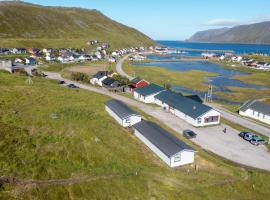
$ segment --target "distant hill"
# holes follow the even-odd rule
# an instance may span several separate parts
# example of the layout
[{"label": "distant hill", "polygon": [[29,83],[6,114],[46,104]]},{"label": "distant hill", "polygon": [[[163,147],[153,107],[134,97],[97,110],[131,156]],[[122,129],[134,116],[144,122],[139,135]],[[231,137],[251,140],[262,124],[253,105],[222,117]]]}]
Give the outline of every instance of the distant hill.
[{"label": "distant hill", "polygon": [[270,21],[268,22],[263,22],[254,24],[237,26],[232,28],[228,28],[214,29],[203,31],[198,32],[188,39],[185,41],[192,42],[203,42],[224,43],[235,43],[266,44],[270,44]]},{"label": "distant hill", "polygon": [[79,8],[53,7],[48,7],[21,2],[9,1],[0,1],[0,47],[80,47],[85,46],[87,41],[95,39],[110,43],[113,47],[121,47],[143,45],[150,45],[154,44],[153,40],[142,33],[132,28],[126,26],[110,19],[97,10],[91,10]]}]

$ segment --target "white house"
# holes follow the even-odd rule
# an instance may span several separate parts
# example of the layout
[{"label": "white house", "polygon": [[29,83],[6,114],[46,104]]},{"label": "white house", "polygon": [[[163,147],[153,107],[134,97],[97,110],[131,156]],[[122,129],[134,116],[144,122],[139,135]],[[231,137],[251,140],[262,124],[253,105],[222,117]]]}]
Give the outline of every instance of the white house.
[{"label": "white house", "polygon": [[108,76],[108,71],[100,71],[98,72],[94,75],[90,81],[90,82],[92,85],[96,85],[96,84],[100,86],[102,86],[102,81],[106,79]]},{"label": "white house", "polygon": [[212,125],[216,125],[220,123],[220,113],[212,108],[199,102],[168,90],[164,91],[159,94],[155,96],[155,103],[160,106],[165,110],[171,113],[184,120],[192,125],[196,127],[200,127]]},{"label": "white house", "polygon": [[152,122],[145,121],[141,121],[133,126],[135,130],[134,133],[139,139],[170,167],[175,167],[183,165],[190,164],[194,162],[195,152],[191,147],[167,131],[160,127],[156,124]]},{"label": "white house", "polygon": [[125,104],[122,102],[115,99],[113,99],[111,100],[106,102],[105,105],[105,109],[118,123],[124,127],[129,127],[141,121],[141,116],[130,108]]},{"label": "white house", "polygon": [[269,124],[270,124],[270,104],[265,103],[255,100],[251,100],[244,103],[239,110],[239,114],[243,116],[249,117],[263,122]]},{"label": "white house", "polygon": [[140,88],[135,89],[133,95],[134,93],[134,98],[145,103],[153,103],[155,102],[155,98],[154,97],[161,92],[166,90],[166,89],[158,85],[152,83],[148,85]]}]

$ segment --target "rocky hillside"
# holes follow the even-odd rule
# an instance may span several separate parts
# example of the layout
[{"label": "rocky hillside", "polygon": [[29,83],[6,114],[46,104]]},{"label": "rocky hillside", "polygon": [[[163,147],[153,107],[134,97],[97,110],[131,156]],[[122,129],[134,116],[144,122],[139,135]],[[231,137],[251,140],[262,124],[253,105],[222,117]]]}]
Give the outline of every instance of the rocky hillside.
[{"label": "rocky hillside", "polygon": [[48,7],[21,2],[0,1],[0,47],[13,47],[11,46],[29,47],[33,46],[38,47],[50,46],[51,47],[68,47],[85,46],[87,41],[95,39],[108,42],[116,47],[121,47],[137,45],[152,45],[154,42],[148,37],[142,33],[132,28],[126,26],[110,19],[97,10],[92,10],[77,8],[53,7]]},{"label": "rocky hillside", "polygon": [[247,25],[235,26],[237,27],[229,28],[213,29],[199,32],[195,34],[190,38],[185,41],[194,42],[203,42],[224,43],[240,43],[261,44],[270,44],[270,20],[269,22],[265,22]]}]

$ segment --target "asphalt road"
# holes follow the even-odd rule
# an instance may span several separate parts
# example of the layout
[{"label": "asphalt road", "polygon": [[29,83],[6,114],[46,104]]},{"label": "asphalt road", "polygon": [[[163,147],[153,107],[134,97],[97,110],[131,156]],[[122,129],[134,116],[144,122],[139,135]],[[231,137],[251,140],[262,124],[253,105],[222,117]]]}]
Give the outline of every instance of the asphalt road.
[{"label": "asphalt road", "polygon": [[116,70],[119,75],[126,77],[130,80],[131,80],[134,78],[130,76],[123,71],[122,67],[123,63],[131,54],[129,54],[125,56],[118,61],[116,65]]},{"label": "asphalt road", "polygon": [[[255,168],[262,169],[270,171],[270,154],[265,146],[254,146],[248,142],[244,140],[238,136],[238,131],[234,129],[223,124],[219,126],[210,127],[204,128],[195,128],[179,118],[171,114],[172,113],[165,112],[162,108],[150,105],[145,104],[129,98],[113,93],[109,92],[105,89],[101,88],[92,87],[88,85],[80,84],[70,80],[64,79],[57,73],[43,72],[48,75],[47,78],[58,80],[64,80],[67,84],[73,83],[81,88],[92,92],[96,92],[122,101],[143,111],[166,125],[174,130],[180,134],[182,134],[182,131],[186,129],[190,129],[194,131],[198,134],[196,138],[191,140],[196,144],[201,147],[218,155],[233,162],[243,165]],[[227,134],[223,133],[222,130],[226,127],[227,129]]]},{"label": "asphalt road", "polygon": [[[268,128],[253,121],[242,117],[232,113],[228,111],[223,109],[219,106],[214,104],[209,105],[221,113],[222,117],[228,120],[241,125],[257,132],[270,138],[270,128]],[[116,68],[117,73],[128,78],[130,80],[131,80],[134,78],[126,74],[122,68],[122,65],[125,59],[127,59],[130,54],[124,57],[117,63]],[[147,52],[144,54],[148,54],[150,52]]]}]

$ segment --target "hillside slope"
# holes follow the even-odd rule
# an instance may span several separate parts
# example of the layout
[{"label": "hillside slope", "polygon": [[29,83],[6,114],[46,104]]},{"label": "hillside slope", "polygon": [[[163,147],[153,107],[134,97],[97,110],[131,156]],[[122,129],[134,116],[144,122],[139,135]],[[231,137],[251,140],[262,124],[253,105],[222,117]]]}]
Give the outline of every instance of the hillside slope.
[{"label": "hillside slope", "polygon": [[134,29],[121,24],[108,18],[98,11],[78,8],[52,7],[48,7],[19,2],[4,2],[0,2],[0,46],[12,47],[11,46],[29,47],[33,46],[38,47],[43,47],[47,46],[56,47],[85,46],[87,41],[95,39],[108,42],[116,47],[121,47],[139,45],[152,45],[154,42],[148,37],[142,33]]},{"label": "hillside slope", "polygon": [[202,31],[195,33],[192,37],[185,41],[194,42],[204,42],[225,43],[247,43],[254,44],[252,43],[263,44],[270,44],[270,22],[261,22],[263,23],[258,23],[254,24],[237,26],[232,28],[213,29],[204,31]]}]

